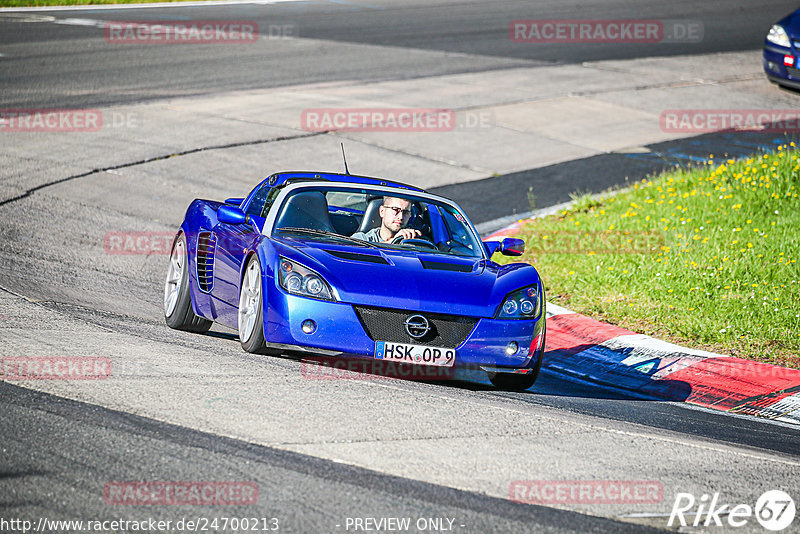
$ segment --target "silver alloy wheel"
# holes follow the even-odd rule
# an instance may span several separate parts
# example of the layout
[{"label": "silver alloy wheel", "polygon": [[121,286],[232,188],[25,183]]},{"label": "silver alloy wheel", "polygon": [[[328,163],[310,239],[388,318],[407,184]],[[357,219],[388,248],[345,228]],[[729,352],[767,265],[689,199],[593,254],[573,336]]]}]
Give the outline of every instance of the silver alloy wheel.
[{"label": "silver alloy wheel", "polygon": [[164,292],[164,308],[166,317],[171,317],[175,309],[183,282],[183,271],[186,259],[185,246],[185,239],[181,236],[175,244],[170,259],[170,264],[166,278]]},{"label": "silver alloy wheel", "polygon": [[258,260],[253,259],[248,267],[243,280],[240,295],[239,304],[238,323],[239,337],[242,342],[247,342],[253,334],[255,327],[261,301],[261,275],[260,266]]}]

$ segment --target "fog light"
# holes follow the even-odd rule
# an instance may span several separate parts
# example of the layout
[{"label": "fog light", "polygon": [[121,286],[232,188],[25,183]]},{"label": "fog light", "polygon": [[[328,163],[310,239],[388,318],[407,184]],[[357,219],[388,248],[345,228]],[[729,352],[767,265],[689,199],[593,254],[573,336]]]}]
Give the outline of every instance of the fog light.
[{"label": "fog light", "polygon": [[317,327],[316,323],[312,320],[308,319],[304,321],[303,322],[301,326],[301,327],[304,333],[309,334],[311,334],[315,332]]},{"label": "fog light", "polygon": [[518,350],[518,346],[517,342],[513,341],[509,343],[508,344],[505,350],[505,351],[508,356],[514,355],[517,351]]}]

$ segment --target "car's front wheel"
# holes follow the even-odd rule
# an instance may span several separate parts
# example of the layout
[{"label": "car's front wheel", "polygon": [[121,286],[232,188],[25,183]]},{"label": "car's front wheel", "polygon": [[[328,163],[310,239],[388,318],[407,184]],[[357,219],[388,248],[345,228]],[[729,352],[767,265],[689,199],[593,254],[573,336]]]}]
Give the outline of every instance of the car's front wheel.
[{"label": "car's front wheel", "polygon": [[545,339],[541,339],[541,347],[538,352],[537,360],[532,370],[527,374],[503,373],[496,373],[492,372],[488,373],[488,377],[493,386],[501,390],[518,391],[523,391],[528,389],[533,386],[539,374],[543,361]]},{"label": "car's front wheel", "polygon": [[195,314],[192,308],[189,284],[188,261],[185,236],[182,232],[174,242],[170,258],[170,262],[164,288],[164,312],[166,324],[171,328],[198,333],[204,333],[210,329],[212,322]]},{"label": "car's front wheel", "polygon": [[499,373],[489,373],[489,379],[494,387],[498,389],[510,391],[523,391],[528,389],[533,386],[538,376],[538,370],[527,374]]},{"label": "car's front wheel", "polygon": [[254,255],[249,259],[241,285],[238,312],[238,328],[240,341],[244,350],[251,353],[262,353],[266,351],[266,343],[263,328],[263,311],[262,280],[259,259]]}]

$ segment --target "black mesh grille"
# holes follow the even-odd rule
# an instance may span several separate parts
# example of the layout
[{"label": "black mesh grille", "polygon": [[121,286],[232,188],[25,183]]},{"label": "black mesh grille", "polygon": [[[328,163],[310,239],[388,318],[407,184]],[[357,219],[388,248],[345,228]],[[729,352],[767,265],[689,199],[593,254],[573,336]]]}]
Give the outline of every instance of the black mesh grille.
[{"label": "black mesh grille", "polygon": [[[360,306],[354,306],[357,314],[368,335],[374,340],[454,348],[462,344],[475,326],[477,319],[468,317],[420,312]],[[421,339],[415,339],[408,335],[404,327],[404,323],[407,318],[415,314],[423,315],[432,327],[430,333]]]}]

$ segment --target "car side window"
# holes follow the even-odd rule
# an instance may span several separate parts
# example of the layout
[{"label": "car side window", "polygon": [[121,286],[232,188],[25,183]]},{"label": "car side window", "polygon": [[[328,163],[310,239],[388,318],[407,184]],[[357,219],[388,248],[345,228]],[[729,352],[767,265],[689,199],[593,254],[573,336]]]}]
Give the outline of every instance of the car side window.
[{"label": "car side window", "polygon": [[246,213],[252,216],[265,217],[274,202],[275,199],[280,191],[279,188],[275,188],[264,186],[256,192],[246,211]]},{"label": "car side window", "polygon": [[449,240],[470,250],[474,249],[474,243],[466,226],[465,220],[462,215],[455,211],[451,211],[448,209],[442,209],[442,217],[448,232],[450,235]]}]

